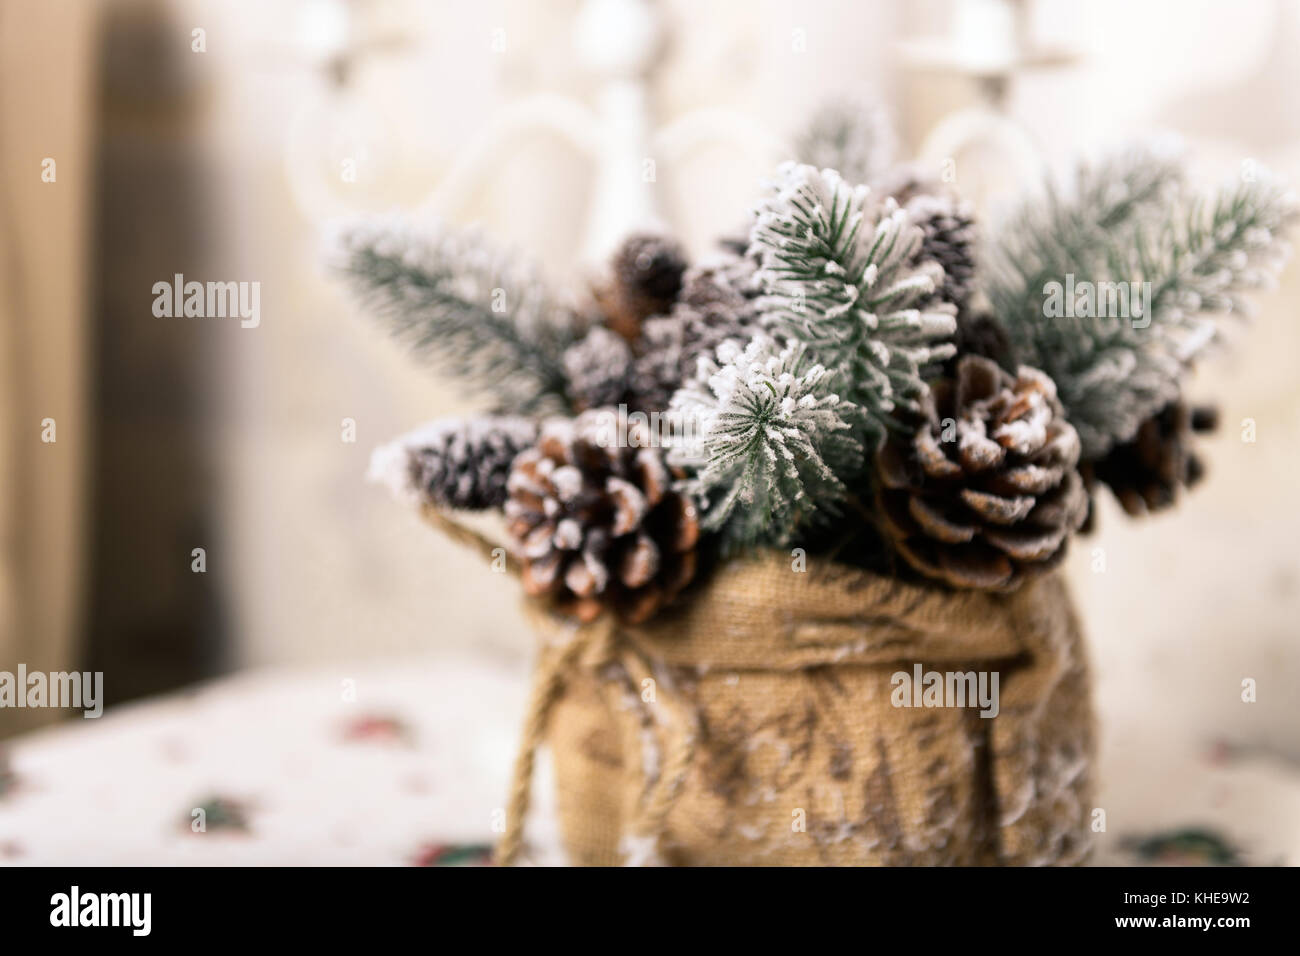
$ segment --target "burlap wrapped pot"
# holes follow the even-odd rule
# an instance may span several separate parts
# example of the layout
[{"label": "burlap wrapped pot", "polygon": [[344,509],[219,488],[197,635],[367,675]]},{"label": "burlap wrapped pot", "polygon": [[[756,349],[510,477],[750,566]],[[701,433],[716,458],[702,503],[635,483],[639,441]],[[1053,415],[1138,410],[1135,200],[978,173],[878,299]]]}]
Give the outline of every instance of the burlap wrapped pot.
[{"label": "burlap wrapped pot", "polygon": [[[509,864],[527,856],[522,837],[536,747],[545,741],[553,753],[562,837],[571,862],[581,865],[1037,865],[1080,863],[1089,849],[1094,736],[1084,648],[1069,596],[1058,575],[1042,576],[1009,595],[943,592],[810,557],[806,571],[795,571],[789,554],[768,553],[724,563],[687,596],[643,626],[623,626],[609,614],[587,626],[554,616],[538,602],[526,606],[543,644],[498,858]],[[980,717],[979,706],[898,706],[899,673],[914,674],[929,672],[998,675],[997,716]]]}]

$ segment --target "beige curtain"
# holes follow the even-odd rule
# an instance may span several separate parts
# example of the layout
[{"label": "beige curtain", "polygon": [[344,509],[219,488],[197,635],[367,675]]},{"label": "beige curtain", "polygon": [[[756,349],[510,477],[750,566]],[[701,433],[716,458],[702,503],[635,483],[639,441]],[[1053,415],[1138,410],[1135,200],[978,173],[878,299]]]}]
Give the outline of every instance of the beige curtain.
[{"label": "beige curtain", "polygon": [[[0,671],[14,671],[21,661],[31,670],[63,670],[77,668],[86,489],[83,482],[89,444],[87,353],[87,249],[95,173],[91,143],[93,129],[94,17],[98,5],[80,0],[5,0],[0,6]],[[59,710],[0,710],[0,737],[57,718]],[[42,441],[44,419],[54,420],[54,443]],[[52,182],[42,181],[47,159],[54,161]]]}]

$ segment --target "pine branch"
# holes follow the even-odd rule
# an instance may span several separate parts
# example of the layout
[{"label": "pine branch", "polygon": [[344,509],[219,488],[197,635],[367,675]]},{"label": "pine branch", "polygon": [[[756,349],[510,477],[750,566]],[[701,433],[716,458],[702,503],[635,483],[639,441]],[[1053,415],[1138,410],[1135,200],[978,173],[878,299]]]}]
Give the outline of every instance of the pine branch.
[{"label": "pine branch", "polygon": [[566,384],[561,355],[574,336],[558,307],[530,267],[488,245],[475,232],[421,227],[405,219],[385,218],[353,224],[341,234],[334,266],[364,302],[389,323],[392,333],[416,351],[431,355],[443,369],[457,374],[482,391],[491,393],[498,409],[521,413],[562,405]]},{"label": "pine branch", "polygon": [[868,187],[850,188],[835,171],[788,163],[781,167],[775,194],[760,203],[748,253],[761,261],[759,276],[764,292],[759,305],[765,325],[777,334],[807,344],[811,360],[833,371],[846,398],[865,409],[863,432],[873,447],[894,423],[893,413],[900,408],[915,409],[925,389],[923,376],[927,368],[953,354],[953,346],[945,340],[955,332],[955,307],[945,303],[924,304],[943,282],[943,268],[933,261],[912,265],[923,238],[921,231],[891,199],[876,205]]},{"label": "pine branch", "polygon": [[687,469],[694,475],[684,486],[700,501],[704,529],[721,532],[725,541],[735,547],[788,544],[797,532],[837,512],[846,491],[841,475],[855,474],[862,465],[862,446],[855,437],[862,411],[830,390],[832,375],[809,360],[803,344],[782,344],[760,332],[744,347],[734,341],[725,342],[717,351],[717,361],[702,357],[698,379],[676,392],[671,405],[673,420],[685,426],[670,452],[669,462]]},{"label": "pine branch", "polygon": [[513,460],[536,441],[538,428],[532,420],[515,417],[483,416],[467,419],[451,418],[439,419],[375,450],[371,460],[371,477],[385,482],[399,495],[444,508],[478,511],[502,507],[506,499],[506,484]]},{"label": "pine branch", "polygon": [[1009,324],[1021,317],[1041,316],[1044,284],[1072,271],[1077,275],[1105,266],[1112,250],[1131,241],[1142,226],[1158,220],[1183,187],[1186,172],[1172,153],[1146,147],[1135,147],[1093,165],[1082,165],[1077,168],[1072,190],[1065,193],[1049,182],[1044,197],[1027,201],[999,227],[999,239],[988,258],[985,287],[996,314]]},{"label": "pine branch", "polygon": [[[1155,315],[1167,312],[1180,320],[1201,313],[1251,314],[1253,306],[1243,294],[1271,288],[1291,249],[1284,236],[1300,217],[1300,203],[1280,182],[1265,176],[1221,190],[1208,202],[1194,201],[1181,220],[1173,222],[1153,248],[1139,248],[1137,264],[1153,282],[1152,304]],[[1194,352],[1181,355],[1188,360]]]},{"label": "pine branch", "polygon": [[873,183],[881,176],[892,161],[896,148],[896,138],[888,114],[879,105],[845,100],[826,104],[815,112],[807,127],[796,140],[794,155],[802,162],[818,168],[833,168],[847,181],[853,183]]},{"label": "pine branch", "polygon": [[[1077,198],[1067,201],[1053,194],[1041,204],[1027,206],[1008,228],[996,255],[987,292],[996,316],[1006,325],[1024,361],[1047,372],[1056,382],[1069,419],[1081,435],[1085,458],[1098,459],[1113,445],[1131,440],[1141,423],[1179,395],[1180,382],[1191,362],[1217,338],[1219,317],[1250,311],[1243,294],[1265,286],[1280,267],[1288,248],[1282,236],[1296,217],[1294,197],[1266,177],[1229,187],[1207,202],[1185,198],[1175,167],[1157,162],[1145,170],[1134,154],[1097,172],[1081,174]],[[1069,274],[1079,283],[1128,283],[1123,288],[1140,291],[1149,282],[1150,300],[1141,318],[1049,315],[1046,307],[1048,283],[1064,283]]]}]

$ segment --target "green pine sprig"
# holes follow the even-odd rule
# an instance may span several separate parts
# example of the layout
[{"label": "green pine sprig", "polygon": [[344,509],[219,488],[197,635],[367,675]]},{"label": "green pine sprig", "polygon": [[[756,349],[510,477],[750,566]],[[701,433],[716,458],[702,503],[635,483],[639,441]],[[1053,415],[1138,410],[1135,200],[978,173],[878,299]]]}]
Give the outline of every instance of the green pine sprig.
[{"label": "green pine sprig", "polygon": [[889,114],[877,103],[846,99],[827,103],[814,112],[794,144],[794,154],[800,162],[819,168],[832,168],[850,183],[873,183],[884,174],[894,157],[897,141]]},{"label": "green pine sprig", "polygon": [[841,477],[862,468],[863,448],[856,436],[860,428],[861,409],[832,391],[833,374],[809,358],[809,350],[800,343],[782,343],[760,332],[746,345],[730,339],[718,348],[716,359],[702,357],[698,377],[675,393],[669,414],[678,429],[668,459],[692,475],[683,485],[700,502],[704,529],[721,533],[724,541],[735,547],[788,544],[797,533],[836,514],[847,492]]},{"label": "green pine sprig", "polygon": [[928,368],[954,353],[949,339],[955,331],[955,309],[949,304],[928,301],[942,280],[942,269],[936,262],[913,263],[923,238],[921,230],[890,199],[879,203],[866,186],[851,187],[834,171],[789,162],[781,167],[773,193],[759,204],[750,239],[749,255],[758,259],[763,293],[758,304],[764,325],[775,334],[806,344],[810,360],[831,371],[844,397],[863,409],[863,437],[872,448],[896,422],[896,411],[916,408],[925,390],[924,377]]},{"label": "green pine sprig", "polygon": [[336,245],[334,269],[346,279],[362,301],[388,323],[393,334],[417,351],[431,356],[445,369],[493,396],[497,410],[518,413],[566,407],[563,351],[575,338],[563,312],[530,265],[489,245],[473,231],[418,225],[404,218],[366,219],[343,230]]},{"label": "green pine sprig", "polygon": [[[1141,423],[1177,397],[1189,365],[1217,339],[1224,316],[1249,314],[1245,294],[1269,284],[1289,250],[1284,237],[1296,218],[1295,198],[1267,175],[1234,184],[1205,199],[1191,194],[1176,163],[1136,151],[1080,174],[1073,197],[1050,191],[1045,199],[1028,203],[1004,227],[986,276],[985,292],[996,316],[1008,330],[1021,360],[1047,372],[1055,381],[1068,418],[1079,432],[1086,458],[1099,458],[1116,444],[1131,440]],[[1145,316],[1060,316],[1047,309],[1049,283],[1063,284],[1070,274],[1077,283],[1123,283],[1136,295],[1150,291]]]}]

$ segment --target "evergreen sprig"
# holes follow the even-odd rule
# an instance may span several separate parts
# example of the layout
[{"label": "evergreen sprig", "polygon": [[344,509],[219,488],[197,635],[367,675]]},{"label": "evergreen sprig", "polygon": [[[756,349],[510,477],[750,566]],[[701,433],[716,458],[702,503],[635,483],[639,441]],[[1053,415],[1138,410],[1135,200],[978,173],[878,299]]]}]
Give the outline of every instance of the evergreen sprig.
[{"label": "evergreen sprig", "polygon": [[1185,170],[1173,152],[1146,147],[1134,147],[1093,164],[1081,164],[1075,172],[1072,188],[1064,190],[1049,180],[1042,196],[1026,200],[999,225],[998,238],[987,257],[984,286],[995,312],[1008,326],[1042,316],[1043,285],[1073,271],[1076,275],[1108,266],[1115,250],[1123,250],[1123,259],[1128,259],[1128,248],[1140,230],[1156,228],[1185,186]]},{"label": "evergreen sprig", "polygon": [[496,409],[519,413],[563,406],[566,380],[561,356],[574,335],[558,305],[530,265],[486,243],[475,231],[418,225],[402,217],[365,220],[345,228],[339,236],[334,265],[363,300],[388,322],[394,335],[417,351],[433,355],[444,368],[494,396]]},{"label": "evergreen sprig", "polygon": [[[1206,200],[1189,195],[1177,164],[1141,153],[1131,153],[1098,168],[1081,172],[1072,198],[1051,191],[1044,200],[1027,204],[1003,230],[1003,239],[993,255],[986,291],[994,312],[1010,334],[1023,361],[1047,372],[1055,381],[1068,418],[1080,434],[1086,459],[1098,459],[1116,444],[1131,440],[1141,423],[1177,396],[1189,363],[1217,338],[1219,318],[1250,311],[1242,294],[1270,282],[1288,251],[1283,235],[1296,216],[1295,199],[1266,175],[1228,187]],[[1149,288],[1148,313],[1140,317],[1048,315],[1048,283],[1063,283],[1071,273],[1079,283],[1126,283],[1129,291]]]},{"label": "evergreen sprig", "polygon": [[935,262],[912,263],[923,239],[922,232],[891,199],[878,204],[866,186],[851,187],[833,170],[787,162],[780,169],[774,192],[760,203],[751,233],[749,254],[760,261],[759,278],[764,291],[758,305],[764,324],[778,335],[807,344],[810,360],[832,371],[844,397],[863,408],[863,435],[873,448],[895,422],[893,413],[900,408],[916,408],[925,388],[923,377],[927,368],[954,353],[948,339],[955,331],[955,308],[945,303],[924,304],[943,280],[942,267]]},{"label": "evergreen sprig", "polygon": [[892,124],[887,112],[878,104],[848,100],[829,102],[817,110],[795,142],[795,155],[799,161],[815,167],[835,169],[845,180],[854,183],[874,183],[886,170],[893,160],[897,144]]},{"label": "evergreen sprig", "polygon": [[746,346],[730,339],[717,349],[716,360],[701,357],[698,378],[675,393],[671,407],[672,420],[682,425],[669,462],[688,469],[693,476],[683,485],[700,501],[704,529],[720,532],[731,546],[786,545],[798,531],[838,511],[846,489],[839,475],[853,473],[862,466],[862,446],[855,436],[860,426],[861,409],[832,392],[832,374],[810,360],[804,344],[780,342],[760,332]]}]

